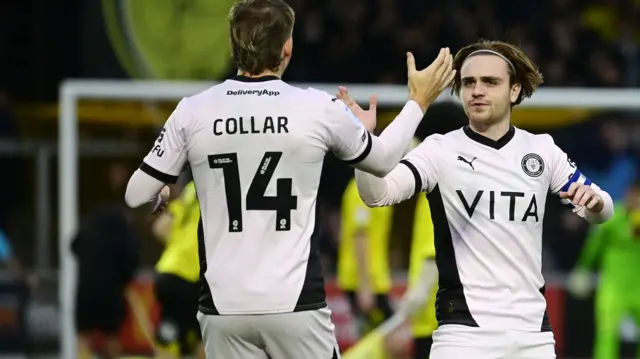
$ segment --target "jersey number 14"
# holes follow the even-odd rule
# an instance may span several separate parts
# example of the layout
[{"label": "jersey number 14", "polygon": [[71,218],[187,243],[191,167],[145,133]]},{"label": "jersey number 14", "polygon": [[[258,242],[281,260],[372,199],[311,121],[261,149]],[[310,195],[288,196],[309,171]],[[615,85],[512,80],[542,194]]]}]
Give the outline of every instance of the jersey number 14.
[{"label": "jersey number 14", "polygon": [[[266,189],[282,156],[282,152],[266,152],[263,157],[254,176],[248,191],[245,204],[247,210],[276,211],[275,231],[289,231],[291,227],[291,211],[297,209],[297,196],[292,196],[292,179],[288,178],[276,179],[277,191],[276,196],[265,196]],[[238,159],[236,153],[226,153],[228,154],[208,155],[210,169],[222,169],[224,178],[226,198],[229,220],[229,232],[243,232],[242,197]]]}]

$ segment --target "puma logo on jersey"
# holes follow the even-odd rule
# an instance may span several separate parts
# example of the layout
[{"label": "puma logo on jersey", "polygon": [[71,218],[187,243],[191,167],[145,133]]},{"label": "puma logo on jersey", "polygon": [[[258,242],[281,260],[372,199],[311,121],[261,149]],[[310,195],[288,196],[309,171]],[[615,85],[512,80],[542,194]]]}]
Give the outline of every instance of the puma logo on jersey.
[{"label": "puma logo on jersey", "polygon": [[477,157],[475,157],[471,160],[470,161],[461,156],[458,156],[457,159],[459,161],[461,161],[469,165],[472,169],[472,170],[476,170],[475,169],[473,165],[473,160],[474,162]]}]

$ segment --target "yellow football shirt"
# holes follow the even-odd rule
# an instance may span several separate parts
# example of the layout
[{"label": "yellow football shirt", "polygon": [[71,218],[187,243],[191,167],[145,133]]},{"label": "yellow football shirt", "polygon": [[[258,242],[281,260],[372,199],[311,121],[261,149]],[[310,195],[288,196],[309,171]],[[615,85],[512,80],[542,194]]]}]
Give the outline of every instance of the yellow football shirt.
[{"label": "yellow football shirt", "polygon": [[[413,229],[413,236],[411,248],[409,271],[409,287],[419,280],[422,267],[425,260],[435,258],[435,251],[433,225],[431,218],[430,207],[425,195],[421,194],[417,199]],[[434,286],[424,307],[411,318],[412,329],[414,337],[429,337],[437,327],[437,322],[435,312],[435,302],[438,286]]]},{"label": "yellow football shirt", "polygon": [[168,210],[173,218],[171,232],[170,236],[162,255],[156,266],[156,271],[160,273],[174,274],[190,282],[197,282],[199,278],[199,265],[197,231],[200,215],[199,203],[197,199],[194,183],[190,182],[184,189],[180,197],[169,204]]},{"label": "yellow football shirt", "polygon": [[355,237],[358,231],[365,230],[367,238],[367,263],[373,291],[378,294],[385,294],[390,290],[391,284],[388,262],[388,242],[390,233],[392,217],[392,207],[369,208],[365,205],[358,193],[354,178],[348,185],[343,196],[340,242],[338,256],[338,286],[347,291],[356,291],[359,286],[358,268],[356,258]]}]

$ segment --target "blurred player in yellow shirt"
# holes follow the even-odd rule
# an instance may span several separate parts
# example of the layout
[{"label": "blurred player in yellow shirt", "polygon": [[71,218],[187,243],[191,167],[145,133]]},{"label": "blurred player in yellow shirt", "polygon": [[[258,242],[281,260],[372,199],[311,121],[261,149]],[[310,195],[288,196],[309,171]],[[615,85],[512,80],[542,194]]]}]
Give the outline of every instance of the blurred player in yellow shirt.
[{"label": "blurred player in yellow shirt", "polygon": [[424,359],[429,358],[432,342],[432,334],[438,326],[435,313],[435,304],[437,289],[437,280],[438,274],[435,257],[434,235],[429,204],[424,194],[419,194],[417,199],[415,212],[409,269],[409,286],[399,306],[399,314],[409,318],[414,339],[414,359]]},{"label": "blurred player in yellow shirt", "polygon": [[361,334],[374,328],[393,315],[388,294],[391,287],[391,283],[388,262],[388,245],[393,211],[391,207],[369,208],[361,200],[356,187],[354,178],[348,185],[343,196],[340,243],[338,254],[338,286],[345,292],[355,318],[360,324]]},{"label": "blurred player in yellow shirt", "polygon": [[180,358],[195,352],[198,358],[205,358],[203,350],[199,325],[196,318],[199,292],[199,267],[197,234],[200,217],[200,209],[193,181],[189,182],[177,199],[170,203],[167,209],[155,222],[153,227],[154,233],[159,240],[165,244],[165,249],[160,259],[156,265],[157,276],[155,286],[156,297],[161,309],[161,318],[156,333],[156,348],[159,358]]}]

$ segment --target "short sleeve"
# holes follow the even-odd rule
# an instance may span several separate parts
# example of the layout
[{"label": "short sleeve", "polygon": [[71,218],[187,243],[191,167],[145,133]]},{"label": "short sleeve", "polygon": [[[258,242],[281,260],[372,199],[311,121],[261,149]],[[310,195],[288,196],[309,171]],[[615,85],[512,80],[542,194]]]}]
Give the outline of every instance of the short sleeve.
[{"label": "short sleeve", "polygon": [[158,180],[165,183],[176,183],[179,175],[186,161],[187,149],[185,138],[185,125],[188,121],[184,102],[184,99],[177,107],[166,122],[151,150],[144,159],[139,169]]},{"label": "short sleeve", "polygon": [[567,154],[552,141],[551,150],[552,168],[550,184],[550,191],[554,194],[558,194],[559,192],[568,190],[569,186],[574,182],[583,183],[590,186],[592,183],[585,175],[581,173],[574,162],[569,158]]},{"label": "short sleeve", "polygon": [[372,145],[372,140],[369,133],[361,122],[343,102],[336,98],[332,98],[326,106],[326,115],[328,138],[328,147],[337,158],[350,165],[354,165],[365,159],[371,151]]},{"label": "short sleeve", "polygon": [[433,135],[428,137],[417,147],[408,153],[400,162],[403,165],[407,166],[413,174],[415,182],[416,192],[429,192],[433,190],[437,184],[438,180],[438,175],[437,158],[438,154],[441,150],[440,141],[441,135]]}]

